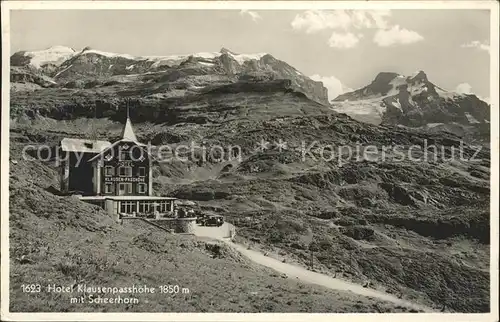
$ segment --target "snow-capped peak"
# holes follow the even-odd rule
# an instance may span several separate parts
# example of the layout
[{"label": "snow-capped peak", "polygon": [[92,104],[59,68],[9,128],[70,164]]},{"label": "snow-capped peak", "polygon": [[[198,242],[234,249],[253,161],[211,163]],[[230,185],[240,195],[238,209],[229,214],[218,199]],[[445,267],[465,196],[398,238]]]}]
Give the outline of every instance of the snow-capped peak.
[{"label": "snow-capped peak", "polygon": [[224,48],[219,52],[201,52],[197,53],[183,54],[159,56],[134,56],[126,54],[121,54],[102,51],[92,49],[88,48],[81,53],[85,54],[92,53],[97,54],[108,57],[122,57],[127,59],[136,60],[148,60],[155,61],[156,65],[161,65],[162,62],[171,61],[179,61],[184,60],[190,57],[200,58],[209,60],[214,59],[224,54],[226,54],[230,56],[234,59],[240,64],[244,63],[245,61],[252,60],[259,60],[268,53],[242,54],[238,54],[229,50]]},{"label": "snow-capped peak", "polygon": [[189,54],[185,54],[162,56],[145,56],[141,58],[150,60],[155,61],[154,67],[160,66],[164,62],[181,61],[186,59],[191,56],[196,58],[200,58],[208,60],[212,60],[225,54],[230,56],[240,64],[242,64],[246,61],[251,60],[259,60],[268,53],[244,54],[237,54],[228,50],[223,48],[220,52],[202,52]]},{"label": "snow-capped peak", "polygon": [[230,50],[224,47],[220,50],[220,53],[225,54],[225,53],[233,55],[238,55],[234,52],[233,52]]},{"label": "snow-capped peak", "polygon": [[124,54],[120,54],[102,51],[91,49],[84,49],[82,52],[82,54],[96,54],[108,57],[120,57],[133,60],[140,59],[139,57],[131,56],[133,55]]},{"label": "snow-capped peak", "polygon": [[94,54],[111,58],[115,58],[119,57],[131,60],[146,60],[155,62],[151,67],[155,68],[167,63],[179,63],[191,57],[199,58],[207,60],[212,60],[226,53],[240,64],[250,60],[258,60],[268,54],[266,53],[244,54],[238,54],[229,50],[224,48],[218,52],[203,52],[186,54],[154,56],[135,56],[127,54],[122,54],[98,50],[88,47],[83,48],[81,51],[76,51],[72,48],[64,46],[53,46],[44,50],[25,52],[22,54],[31,58],[30,63],[33,67],[39,68],[48,63],[51,63],[59,66],[68,59],[80,55]]},{"label": "snow-capped peak", "polygon": [[413,73],[411,77],[411,80],[428,81],[427,76],[424,71],[420,70],[420,71]]},{"label": "snow-capped peak", "polygon": [[227,54],[237,61],[237,62],[241,64],[248,60],[258,60],[268,54],[266,53],[262,53],[246,54],[242,54],[236,53],[226,48],[222,48],[220,51],[221,54]]},{"label": "snow-capped peak", "polygon": [[421,72],[423,72],[421,70],[417,70],[413,72],[410,76],[410,78],[414,78],[416,76]]},{"label": "snow-capped peak", "polygon": [[49,51],[66,52],[70,53],[71,52],[76,52],[73,48],[65,46],[58,45],[52,46],[44,50]]},{"label": "snow-capped peak", "polygon": [[266,55],[268,54],[266,53],[257,53],[255,54],[241,54],[233,55],[235,54],[230,54],[232,58],[233,58],[240,64],[244,63],[245,61],[252,60],[259,60]]},{"label": "snow-capped peak", "polygon": [[57,65],[59,65],[72,56],[76,53],[74,49],[69,47],[63,46],[53,46],[46,49],[38,51],[29,51],[24,53],[24,56],[27,56],[31,58],[30,63],[33,66],[38,68],[45,64],[50,63]]}]

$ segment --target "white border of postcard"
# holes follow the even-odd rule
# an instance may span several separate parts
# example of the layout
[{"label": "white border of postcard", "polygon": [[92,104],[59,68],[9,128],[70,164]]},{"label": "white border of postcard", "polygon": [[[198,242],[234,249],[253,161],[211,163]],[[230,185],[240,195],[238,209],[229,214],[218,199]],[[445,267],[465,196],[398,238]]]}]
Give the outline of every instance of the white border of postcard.
[{"label": "white border of postcard", "polygon": [[[314,321],[372,321],[373,319],[389,321],[432,321],[441,322],[445,320],[454,321],[498,321],[498,242],[499,148],[499,3],[493,0],[489,1],[363,1],[204,1],[37,1],[2,1],[2,90],[1,167],[1,319],[7,321],[168,321]],[[491,135],[491,226],[490,289],[490,313],[469,314],[457,313],[421,313],[361,314],[259,313],[255,314],[249,313],[9,313],[9,231],[8,220],[9,206],[8,202],[9,190],[9,103],[10,83],[9,79],[10,63],[10,10],[29,10],[52,9],[123,9],[246,9],[272,10],[283,9],[289,10],[334,9],[481,9],[490,10],[490,59]]]}]

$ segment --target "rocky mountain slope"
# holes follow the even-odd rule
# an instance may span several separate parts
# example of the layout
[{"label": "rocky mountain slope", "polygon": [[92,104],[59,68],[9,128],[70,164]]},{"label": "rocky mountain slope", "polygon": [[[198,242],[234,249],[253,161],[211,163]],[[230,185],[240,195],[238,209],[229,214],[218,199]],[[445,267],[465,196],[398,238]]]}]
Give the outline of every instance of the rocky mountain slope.
[{"label": "rocky mountain slope", "polygon": [[[70,197],[54,197],[51,192],[58,189],[55,165],[51,161],[19,162],[21,150],[27,144],[55,144],[64,137],[95,137],[111,140],[119,137],[128,104],[139,141],[174,147],[181,145],[223,146],[226,158],[204,154],[203,148],[198,148],[184,160],[160,160],[154,166],[155,192],[197,201],[202,207],[221,213],[237,227],[240,241],[278,254],[299,265],[310,266],[312,250],[314,268],[324,273],[370,286],[442,310],[460,312],[485,312],[489,310],[489,204],[490,149],[461,142],[462,138],[452,133],[397,126],[388,122],[378,126],[359,122],[312,98],[312,94],[295,85],[292,79],[240,73],[229,81],[226,73],[219,74],[205,68],[195,56],[153,72],[95,76],[95,67],[81,63],[84,58],[75,53],[75,67],[68,65],[48,76],[48,72],[26,64],[21,67],[36,75],[51,77],[58,84],[29,90],[11,90],[11,158],[16,194],[32,194],[31,188],[34,180],[46,199],[61,202],[76,202]],[[36,225],[46,224],[45,215],[52,219],[50,225],[58,225],[59,210],[50,208],[42,214],[28,203],[11,200],[20,214],[27,213],[37,217]],[[359,92],[354,97],[388,98],[391,90],[373,85],[367,93]],[[129,58],[100,57],[99,62],[123,62]],[[78,239],[67,238],[59,244],[75,246]],[[237,158],[229,158],[235,146],[240,148]],[[15,233],[30,235],[30,227],[25,227]],[[27,271],[20,265],[17,272],[22,277]],[[24,245],[20,237],[11,246]],[[81,80],[70,75],[85,75]]]},{"label": "rocky mountain slope", "polygon": [[[58,87],[71,88],[85,86],[95,86],[104,82],[123,83],[133,81],[138,78],[146,78],[150,81],[161,79],[171,82],[183,80],[182,87],[195,89],[215,82],[229,84],[237,81],[286,79],[290,81],[290,87],[302,92],[315,101],[328,104],[327,91],[321,82],[314,81],[286,63],[275,58],[271,55],[266,53],[252,54],[236,54],[224,48],[219,52],[198,53],[187,55],[158,56],[136,57],[126,54],[111,53],[92,49],[87,47],[80,51],[61,46],[56,46],[42,51],[24,52],[15,53],[11,58],[11,65],[40,72],[44,75],[51,77]],[[19,82],[18,78],[10,81]]]},{"label": "rocky mountain slope", "polygon": [[415,74],[407,77],[396,73],[387,72],[379,73],[370,84],[362,88],[338,96],[332,103],[337,110],[354,115],[365,115],[365,119],[371,118],[373,123],[394,124],[399,124],[412,127],[417,127],[426,125],[451,124],[457,124],[463,127],[489,127],[490,114],[489,105],[474,95],[461,94],[447,91],[432,83],[422,70]]}]

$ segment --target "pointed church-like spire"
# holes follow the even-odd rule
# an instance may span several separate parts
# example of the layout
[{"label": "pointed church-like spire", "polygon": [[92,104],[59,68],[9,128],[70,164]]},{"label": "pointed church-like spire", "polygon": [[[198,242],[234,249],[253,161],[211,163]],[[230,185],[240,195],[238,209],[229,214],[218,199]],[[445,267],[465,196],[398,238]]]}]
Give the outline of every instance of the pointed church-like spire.
[{"label": "pointed church-like spire", "polygon": [[137,142],[137,138],[134,132],[131,121],[130,122],[129,111],[129,107],[127,103],[127,118],[125,126],[122,133],[122,139],[124,140]]}]

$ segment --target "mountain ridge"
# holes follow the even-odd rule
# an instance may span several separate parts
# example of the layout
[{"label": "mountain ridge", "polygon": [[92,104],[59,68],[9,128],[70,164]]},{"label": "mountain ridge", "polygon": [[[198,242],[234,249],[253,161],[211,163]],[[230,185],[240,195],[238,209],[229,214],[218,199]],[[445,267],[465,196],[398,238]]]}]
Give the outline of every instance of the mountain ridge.
[{"label": "mountain ridge", "polygon": [[194,76],[212,76],[228,84],[242,79],[252,81],[261,81],[281,79],[289,79],[295,89],[302,92],[315,101],[329,106],[327,90],[321,82],[314,81],[287,63],[278,59],[267,53],[245,54],[237,54],[229,49],[223,48],[218,52],[206,52],[177,55],[155,56],[135,56],[102,51],[86,47],[79,51],[63,46],[54,46],[46,50],[26,52],[22,51],[14,53],[11,57],[11,66],[26,68],[26,73],[40,73],[50,78],[62,88],[69,82],[87,81],[96,80],[101,81],[105,78],[140,74],[167,73],[174,71],[184,72]]}]

